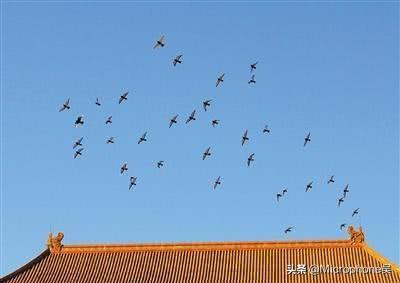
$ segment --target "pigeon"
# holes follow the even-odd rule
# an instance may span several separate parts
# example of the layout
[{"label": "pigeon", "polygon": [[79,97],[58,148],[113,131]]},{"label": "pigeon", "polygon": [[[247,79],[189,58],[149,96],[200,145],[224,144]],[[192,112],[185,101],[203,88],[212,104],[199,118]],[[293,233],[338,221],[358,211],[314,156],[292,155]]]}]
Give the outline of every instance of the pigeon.
[{"label": "pigeon", "polygon": [[109,116],[106,121],[105,124],[112,124],[112,116]]},{"label": "pigeon", "polygon": [[138,145],[139,144],[148,140],[146,138],[147,133],[146,131],[140,138],[138,141]]},{"label": "pigeon", "polygon": [[310,142],[311,142],[310,135],[310,131],[306,137],[305,137],[304,141],[304,145],[305,147],[307,143]]},{"label": "pigeon", "polygon": [[178,55],[174,58],[173,62],[173,66],[175,66],[179,63],[180,65],[182,62],[182,60],[181,59],[183,55]]},{"label": "pigeon", "polygon": [[202,160],[205,160],[206,157],[211,155],[210,151],[211,147],[208,147],[204,153],[203,154]]},{"label": "pigeon", "polygon": [[113,144],[114,142],[114,137],[112,137],[108,138],[109,139],[105,142],[108,144]]},{"label": "pigeon", "polygon": [[84,124],[83,117],[83,115],[79,115],[76,119],[75,122],[75,126],[77,127]]},{"label": "pigeon", "polygon": [[283,196],[283,195],[279,193],[275,196],[277,196],[277,200],[279,203],[279,198]]},{"label": "pigeon", "polygon": [[218,77],[216,83],[216,87],[218,87],[224,80],[224,76],[225,74],[224,73]]},{"label": "pigeon", "polygon": [[256,83],[255,76],[256,75],[252,75],[250,81],[249,79],[248,84],[252,84],[251,83],[255,84]]},{"label": "pigeon", "polygon": [[252,73],[254,69],[255,71],[257,67],[256,66],[258,63],[258,61],[250,65],[251,69],[251,71]]},{"label": "pigeon", "polygon": [[289,227],[285,229],[284,232],[286,235],[288,232],[292,232],[292,231],[294,227]]},{"label": "pigeon", "polygon": [[136,186],[136,183],[137,177],[131,176],[130,179],[129,191],[132,187],[132,186]]},{"label": "pigeon", "polygon": [[69,97],[63,104],[61,108],[60,107],[59,112],[61,112],[65,110],[66,109],[70,110],[68,109],[70,109],[69,103],[70,101]]},{"label": "pigeon", "polygon": [[270,129],[269,129],[268,125],[265,125],[264,130],[263,128],[263,133],[270,133]]},{"label": "pigeon", "polygon": [[359,208],[357,208],[357,209],[353,211],[352,216],[353,218],[356,214],[357,216],[359,212]]},{"label": "pigeon", "polygon": [[129,92],[126,92],[122,94],[119,99],[119,103],[120,105],[123,101],[127,100],[127,95],[128,97]]},{"label": "pigeon", "polygon": [[195,116],[196,110],[194,110],[190,115],[186,121],[186,124],[193,120],[196,120]]},{"label": "pigeon", "polygon": [[332,175],[328,181],[327,183],[330,184],[330,183],[334,183],[335,182],[334,177],[334,175]]},{"label": "pigeon", "polygon": [[211,123],[212,125],[214,127],[219,124],[219,121],[221,120],[215,119],[214,120],[213,119]]},{"label": "pigeon", "polygon": [[99,102],[99,98],[96,98],[96,102],[94,103],[98,106],[101,106],[101,103]]},{"label": "pigeon", "polygon": [[177,119],[179,115],[176,115],[170,119],[169,128],[171,128],[173,124],[176,124],[177,123]]},{"label": "pigeon", "polygon": [[164,40],[164,35],[162,35],[156,42],[156,43],[153,48],[154,49],[155,49],[161,46],[162,47],[166,46],[165,45]]},{"label": "pigeon", "polygon": [[241,145],[243,146],[245,142],[249,140],[248,135],[247,137],[248,133],[248,129],[247,131],[246,129],[242,137]]},{"label": "pigeon", "polygon": [[347,197],[346,196],[349,191],[348,187],[349,187],[348,183],[343,191],[343,197]]},{"label": "pigeon", "polygon": [[254,153],[253,153],[248,157],[247,161],[247,165],[250,166],[250,163],[255,160],[254,159],[253,156],[254,158]]},{"label": "pigeon", "polygon": [[164,161],[160,160],[162,161],[158,161],[157,164],[157,168],[160,168],[164,166]]},{"label": "pigeon", "polygon": [[344,197],[340,198],[338,200],[338,207],[340,207],[340,205],[343,201],[344,203]]},{"label": "pigeon", "polygon": [[73,150],[74,149],[79,146],[82,146],[82,142],[83,138],[82,136],[81,138],[75,141],[73,146]]},{"label": "pigeon", "polygon": [[340,225],[340,230],[343,230],[346,226],[347,224],[344,223]]},{"label": "pigeon", "polygon": [[207,100],[203,102],[203,105],[204,111],[207,111],[207,106],[208,108],[211,104],[209,103],[213,100]]},{"label": "pigeon", "polygon": [[307,184],[306,189],[306,193],[310,188],[311,190],[312,186],[313,182],[311,182]]},{"label": "pigeon", "polygon": [[218,178],[215,180],[213,188],[216,189],[217,186],[221,184],[221,178],[219,175]]},{"label": "pigeon", "polygon": [[82,151],[85,149],[82,148],[78,149],[76,152],[75,150],[74,159],[81,155],[82,155]]},{"label": "pigeon", "polygon": [[121,175],[126,171],[128,170],[128,166],[127,162],[124,162],[121,167],[120,169],[120,173]]}]

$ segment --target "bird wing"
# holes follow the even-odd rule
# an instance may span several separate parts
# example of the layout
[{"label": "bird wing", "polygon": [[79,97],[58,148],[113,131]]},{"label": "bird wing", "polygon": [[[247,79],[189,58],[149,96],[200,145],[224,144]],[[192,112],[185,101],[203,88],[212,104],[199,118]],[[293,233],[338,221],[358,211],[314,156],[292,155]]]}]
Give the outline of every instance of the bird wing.
[{"label": "bird wing", "polygon": [[176,56],[176,60],[180,60],[180,58],[184,55],[179,54],[181,55]]},{"label": "bird wing", "polygon": [[195,110],[191,113],[190,117],[194,118],[196,110]]}]

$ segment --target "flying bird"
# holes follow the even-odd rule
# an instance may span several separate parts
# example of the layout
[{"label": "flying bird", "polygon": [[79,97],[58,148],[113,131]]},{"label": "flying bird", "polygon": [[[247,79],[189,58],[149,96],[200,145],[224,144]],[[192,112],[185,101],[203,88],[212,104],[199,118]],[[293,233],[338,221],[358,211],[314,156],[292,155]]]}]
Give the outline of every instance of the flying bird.
[{"label": "flying bird", "polygon": [[354,210],[352,214],[352,216],[353,218],[356,214],[357,216],[359,212],[359,208],[358,208]]},{"label": "flying bird", "polygon": [[162,47],[166,46],[165,45],[164,40],[164,35],[162,35],[156,42],[156,43],[153,48],[154,49],[155,49],[161,46]]},{"label": "flying bird", "polygon": [[345,202],[344,201],[344,197],[342,197],[338,199],[338,207],[340,207],[341,203]]},{"label": "flying bird", "polygon": [[128,170],[128,166],[127,162],[124,162],[121,167],[120,169],[120,173],[121,175],[126,171]]},{"label": "flying bird", "polygon": [[112,137],[108,138],[109,139],[105,142],[108,144],[113,144],[114,142],[114,137]]},{"label": "flying bird", "polygon": [[269,129],[268,125],[265,125],[264,130],[263,128],[263,133],[270,133],[270,129]]},{"label": "flying bird", "polygon": [[334,175],[332,175],[328,181],[327,183],[330,184],[330,183],[334,183],[335,182],[334,177]]},{"label": "flying bird", "polygon": [[220,185],[221,185],[221,178],[219,175],[218,178],[215,180],[213,188],[216,189],[217,186]]},{"label": "flying bird", "polygon": [[283,196],[283,195],[279,193],[277,194],[276,195],[278,203],[279,202],[279,198]]},{"label": "flying bird", "polygon": [[74,149],[79,146],[82,146],[82,143],[83,137],[80,138],[74,142],[73,146],[73,150]]},{"label": "flying bird", "polygon": [[187,119],[186,122],[186,124],[193,120],[196,120],[195,116],[196,110],[194,110]]},{"label": "flying bird", "polygon": [[148,140],[146,138],[147,133],[146,131],[140,138],[139,137],[138,144],[139,144]]},{"label": "flying bird", "polygon": [[216,87],[218,87],[223,81],[224,83],[224,76],[225,74],[224,73],[218,77],[216,83]]},{"label": "flying bird", "polygon": [[311,142],[310,135],[310,131],[308,134],[304,139],[304,145],[305,147],[307,143],[310,142]]},{"label": "flying bird", "polygon": [[136,183],[137,177],[131,176],[130,179],[129,191],[132,187],[132,186],[136,186]]},{"label": "flying bird", "polygon": [[164,161],[160,160],[162,161],[158,161],[157,164],[157,168],[160,168],[164,166]]},{"label": "flying bird", "polygon": [[112,116],[109,116],[106,121],[105,124],[112,124]]},{"label": "flying bird", "polygon": [[214,127],[219,124],[219,121],[221,120],[215,119],[214,120],[213,119],[211,123],[212,125]]},{"label": "flying bird", "polygon": [[349,189],[349,187],[348,183],[343,191],[343,197],[347,197],[346,196],[349,191],[348,187]]},{"label": "flying bird", "polygon": [[177,66],[175,65],[180,64],[182,63],[182,59],[181,59],[183,55],[178,55],[174,58],[173,62],[173,66]]},{"label": "flying bird", "polygon": [[176,115],[170,119],[169,127],[170,129],[172,125],[177,123],[177,119],[179,115]]},{"label": "flying bird", "polygon": [[96,97],[96,102],[94,103],[98,106],[101,106],[101,104],[98,97],[97,99]]},{"label": "flying bird", "polygon": [[120,105],[123,101],[127,100],[127,95],[128,97],[129,92],[126,92],[122,94],[119,99],[119,103]]},{"label": "flying bird", "polygon": [[207,106],[208,108],[211,104],[209,103],[213,100],[207,100],[203,102],[203,105],[204,111],[207,111]]},{"label": "flying bird", "polygon": [[206,157],[211,155],[210,151],[211,147],[208,147],[203,154],[202,160],[205,160]]},{"label": "flying bird", "polygon": [[257,69],[256,65],[258,64],[258,61],[250,65],[251,69],[251,72],[254,72],[252,71]]},{"label": "flying bird", "polygon": [[77,158],[77,157],[82,155],[82,151],[85,150],[83,148],[79,148],[76,152],[75,150],[74,159]]},{"label": "flying bird", "polygon": [[250,166],[250,163],[254,161],[254,160],[253,156],[254,158],[254,153],[250,154],[250,155],[247,160],[247,165]]},{"label": "flying bird", "polygon": [[313,187],[313,185],[312,187],[313,182],[309,182],[306,187],[306,192]]},{"label": "flying bird", "polygon": [[347,224],[344,223],[340,225],[340,230],[343,230],[346,226]]},{"label": "flying bird", "polygon": [[256,75],[252,75],[250,81],[249,79],[248,84],[252,84],[251,83],[255,84],[256,83],[255,76]]},{"label": "flying bird", "polygon": [[282,192],[282,196],[286,194],[285,193],[289,192],[288,191],[285,187]]},{"label": "flying bird", "polygon": [[79,115],[76,119],[75,122],[75,126],[77,127],[84,124],[83,117],[83,115]]},{"label": "flying bird", "polygon": [[285,229],[284,232],[286,235],[288,232],[292,232],[292,231],[294,227],[289,227]]},{"label": "flying bird", "polygon": [[66,109],[70,110],[68,109],[70,109],[69,103],[70,101],[69,97],[63,104],[61,108],[60,107],[59,112],[61,112],[65,110]]},{"label": "flying bird", "polygon": [[249,140],[248,135],[248,130],[245,130],[245,131],[242,137],[241,145],[243,146],[245,142]]}]

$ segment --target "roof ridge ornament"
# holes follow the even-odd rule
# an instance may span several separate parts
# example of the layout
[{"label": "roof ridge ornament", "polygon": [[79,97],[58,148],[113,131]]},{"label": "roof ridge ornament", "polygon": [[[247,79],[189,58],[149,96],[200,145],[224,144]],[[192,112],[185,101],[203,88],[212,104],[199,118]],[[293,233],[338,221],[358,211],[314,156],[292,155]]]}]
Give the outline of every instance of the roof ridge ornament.
[{"label": "roof ridge ornament", "polygon": [[360,225],[358,231],[356,231],[354,227],[350,225],[347,230],[348,233],[350,237],[351,244],[360,244],[364,243],[365,239],[364,232],[363,234],[362,228]]},{"label": "roof ridge ornament", "polygon": [[52,233],[49,233],[49,235],[46,244],[52,253],[55,252],[55,253],[60,252],[63,246],[62,243],[62,239],[64,238],[64,234],[61,232],[59,232],[55,238]]}]

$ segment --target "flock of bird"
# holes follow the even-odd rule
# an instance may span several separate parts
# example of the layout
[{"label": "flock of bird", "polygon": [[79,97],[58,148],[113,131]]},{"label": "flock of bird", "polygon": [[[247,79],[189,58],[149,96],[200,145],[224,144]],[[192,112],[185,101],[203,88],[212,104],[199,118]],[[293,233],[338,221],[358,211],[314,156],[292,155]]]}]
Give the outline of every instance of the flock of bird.
[{"label": "flock of bird", "polygon": [[[75,151],[73,157],[77,158],[81,156],[84,149],[83,146],[83,136],[73,143],[73,148]],[[251,76],[247,84],[255,84],[256,82],[254,71],[257,69],[258,61],[249,65]],[[347,184],[343,190],[343,195],[338,198],[338,208],[344,202],[349,192],[349,185]],[[153,47],[154,49],[163,48],[165,45],[165,37],[161,36],[156,42]],[[244,146],[249,140],[249,134],[247,128],[241,136],[241,145]],[[279,202],[288,192],[288,188],[283,188],[282,191],[276,194],[276,201]],[[179,54],[173,59],[172,63],[174,67],[183,62],[183,55]],[[84,115],[79,115],[75,120],[74,125],[77,127],[84,125]],[[118,104],[121,104],[127,101],[129,92],[127,91],[120,95],[118,99]],[[62,105],[58,112],[70,110],[70,99],[68,98]],[[196,110],[193,110],[187,118],[185,122],[187,124],[196,120]],[[224,82],[225,73],[221,73],[216,79],[215,86],[218,87]],[[129,181],[129,190],[136,186],[137,178],[136,176],[130,176]],[[311,132],[308,132],[304,139],[303,147],[305,147],[311,143]],[[179,114],[172,117],[169,121],[169,128],[178,123]],[[213,183],[213,188],[214,190],[222,184],[221,176],[218,176]],[[147,132],[144,132],[138,139],[137,144],[140,144],[147,141]],[[248,167],[255,161],[254,157],[256,153],[251,153],[248,157],[246,162]],[[207,147],[203,153],[202,160],[204,160],[211,155],[211,147]],[[205,112],[211,105],[212,100],[206,100],[201,103]],[[128,163],[124,162],[120,168],[120,174],[123,175],[128,169]],[[311,181],[305,186],[305,192],[309,192],[313,187],[313,182]],[[272,131],[267,124],[262,130],[262,133],[268,134]],[[286,234],[293,231],[295,227],[291,226],[286,228],[283,232]],[[212,127],[216,127],[220,122],[217,118],[211,121]],[[112,124],[112,116],[110,116],[105,120],[105,125]],[[328,185],[336,182],[332,174],[327,182]],[[109,137],[106,141],[107,144],[114,144],[114,137]],[[157,168],[160,168],[164,166],[164,161],[161,160],[156,163]],[[352,217],[358,215],[360,208],[356,208],[352,213]],[[95,105],[100,106],[102,105],[98,97],[96,98]],[[341,223],[339,228],[342,230],[348,225],[345,223]]]}]

